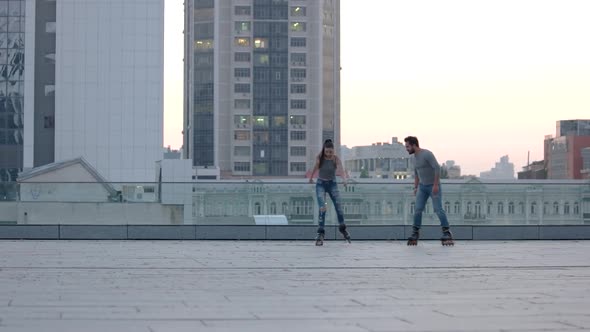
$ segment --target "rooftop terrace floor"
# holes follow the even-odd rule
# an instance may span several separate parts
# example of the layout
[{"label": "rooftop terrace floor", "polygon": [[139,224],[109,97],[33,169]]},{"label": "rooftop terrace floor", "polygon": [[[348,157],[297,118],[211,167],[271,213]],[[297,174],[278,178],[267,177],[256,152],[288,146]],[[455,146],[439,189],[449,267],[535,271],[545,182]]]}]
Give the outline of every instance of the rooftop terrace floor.
[{"label": "rooftop terrace floor", "polygon": [[414,247],[407,247],[404,242],[327,241],[324,247],[315,247],[312,241],[63,241],[0,241],[0,331],[140,331],[144,332],[183,331],[327,331],[350,332],[385,331],[572,331],[590,329],[590,241],[460,241],[453,247],[442,247],[439,242],[425,241]]}]

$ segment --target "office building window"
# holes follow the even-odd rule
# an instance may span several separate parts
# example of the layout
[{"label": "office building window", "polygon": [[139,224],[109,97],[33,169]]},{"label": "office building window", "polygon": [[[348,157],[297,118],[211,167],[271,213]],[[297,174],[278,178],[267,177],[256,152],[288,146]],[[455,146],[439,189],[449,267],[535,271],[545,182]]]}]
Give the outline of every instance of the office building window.
[{"label": "office building window", "polygon": [[235,6],[234,11],[235,15],[251,15],[251,7],[249,6]]},{"label": "office building window", "polygon": [[293,156],[305,156],[306,154],[306,147],[291,147],[290,150],[290,155]]},{"label": "office building window", "polygon": [[250,116],[248,115],[235,115],[234,118],[234,123],[237,127],[242,128],[248,128],[250,124]]},{"label": "office building window", "polygon": [[234,165],[234,171],[239,172],[250,172],[250,163],[248,162],[235,162]]},{"label": "office building window", "polygon": [[251,105],[251,101],[248,99],[238,99],[234,100],[234,108],[237,109],[250,109]]},{"label": "office building window", "polygon": [[298,6],[293,6],[295,7],[291,7],[291,16],[294,17],[302,17],[306,16],[306,7]]},{"label": "office building window", "polygon": [[306,54],[304,53],[291,53],[291,64],[300,66],[302,65],[306,65]]},{"label": "office building window", "polygon": [[291,25],[291,31],[296,32],[305,32],[306,30],[306,23],[304,22],[292,22]]},{"label": "office building window", "polygon": [[294,38],[291,38],[291,47],[306,47],[306,38],[302,37],[298,37]]},{"label": "office building window", "polygon": [[250,84],[238,83],[237,82],[234,86],[234,92],[237,93],[250,93]]},{"label": "office building window", "polygon": [[299,141],[306,140],[306,132],[304,131],[292,131],[291,130],[290,135],[291,140],[295,141]]},{"label": "office building window", "polygon": [[235,37],[234,40],[234,44],[235,46],[244,47],[249,47],[250,45],[250,38],[246,37]]},{"label": "office building window", "polygon": [[305,172],[306,170],[306,163],[304,162],[292,162],[294,163],[290,163],[290,168],[291,172]]},{"label": "office building window", "polygon": [[235,22],[235,31],[238,33],[247,32],[251,31],[251,24],[250,22],[238,21],[239,22]]},{"label": "office building window", "polygon": [[254,48],[257,49],[267,49],[269,45],[269,42],[268,38],[255,38],[254,41]]},{"label": "office building window", "polygon": [[239,78],[247,78],[251,76],[250,72],[250,68],[235,68],[234,71],[234,77]]},{"label": "office building window", "polygon": [[253,119],[253,121],[255,128],[268,128],[269,126],[269,121],[268,116],[255,116]]},{"label": "office building window", "polygon": [[249,157],[251,154],[251,148],[248,146],[235,146],[234,149],[234,156]]},{"label": "office building window", "polygon": [[306,109],[306,100],[291,100],[291,109]]},{"label": "office building window", "polygon": [[290,116],[290,124],[293,125],[305,125],[306,123],[306,117],[303,115],[294,115]]},{"label": "office building window", "polygon": [[249,52],[236,52],[234,55],[234,61],[239,62],[250,62],[251,56]]},{"label": "office building window", "polygon": [[306,70],[304,69],[291,69],[291,78],[293,81],[297,81],[304,80],[306,77]]},{"label": "office building window", "polygon": [[306,85],[304,84],[292,84],[290,88],[291,93],[295,94],[299,94],[306,93]]},{"label": "office building window", "polygon": [[234,139],[240,141],[245,141],[250,140],[250,131],[242,130],[236,130],[234,133]]}]

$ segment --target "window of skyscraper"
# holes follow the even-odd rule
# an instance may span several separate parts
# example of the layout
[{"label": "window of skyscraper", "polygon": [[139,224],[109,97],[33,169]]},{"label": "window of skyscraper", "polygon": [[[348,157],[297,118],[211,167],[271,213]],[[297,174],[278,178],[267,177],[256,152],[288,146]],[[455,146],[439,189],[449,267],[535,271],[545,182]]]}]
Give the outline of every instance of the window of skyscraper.
[{"label": "window of skyscraper", "polygon": [[299,94],[306,93],[306,85],[304,84],[292,84],[290,89],[292,94]]},{"label": "window of skyscraper", "polygon": [[235,15],[251,15],[251,7],[249,6],[235,6],[235,7],[234,11]]},{"label": "window of skyscraper", "polygon": [[251,105],[251,101],[248,99],[236,99],[234,102],[234,108],[237,109],[250,109]]},{"label": "window of skyscraper", "polygon": [[268,66],[269,64],[269,55],[265,53],[260,53],[262,54],[255,54],[254,65],[263,66]]},{"label": "window of skyscraper", "polygon": [[306,109],[306,100],[302,100],[294,99],[295,100],[291,100],[291,109]]},{"label": "window of skyscraper", "polygon": [[239,127],[241,128],[245,128],[249,127],[250,123],[250,116],[248,115],[235,115],[234,118],[234,124]]},{"label": "window of skyscraper", "polygon": [[250,156],[251,152],[251,150],[250,146],[235,146],[234,149],[234,156]]},{"label": "window of skyscraper", "polygon": [[294,81],[300,81],[305,79],[306,77],[306,70],[304,69],[291,69],[291,80]]},{"label": "window of skyscraper", "polygon": [[236,52],[234,55],[234,60],[237,62],[250,62],[250,60],[251,56],[249,52]]},{"label": "window of skyscraper", "polygon": [[297,141],[306,140],[306,132],[304,131],[292,131],[291,130],[290,135],[291,140]]},{"label": "window of skyscraper", "polygon": [[291,25],[291,31],[296,32],[305,32],[306,30],[306,23],[304,22],[292,22]]},{"label": "window of skyscraper", "polygon": [[306,54],[304,53],[291,53],[291,64],[301,66],[306,65]]},{"label": "window of skyscraper", "polygon": [[45,32],[48,33],[56,33],[56,22],[46,22],[45,25]]},{"label": "window of skyscraper", "polygon": [[235,29],[237,33],[246,32],[252,31],[251,30],[251,22],[241,21],[237,21],[239,22],[235,22]]},{"label": "window of skyscraper", "polygon": [[290,148],[290,155],[293,156],[305,156],[306,154],[306,147],[302,146],[303,147],[294,146]]},{"label": "window of skyscraper", "polygon": [[284,116],[275,116],[271,119],[273,119],[273,124],[272,122],[273,128],[280,128],[286,126],[286,117]]},{"label": "window of skyscraper", "polygon": [[306,45],[306,38],[302,37],[295,37],[291,38],[291,46],[294,47],[305,47]]},{"label": "window of skyscraper", "polygon": [[234,165],[234,171],[239,172],[249,172],[250,170],[250,163],[248,162],[235,162]]},{"label": "window of skyscraper", "polygon": [[291,16],[295,17],[299,17],[306,16],[306,7],[298,6],[295,6],[291,7]]},{"label": "window of skyscraper", "polygon": [[194,45],[195,50],[198,51],[208,50],[213,49],[213,39],[202,39],[198,40],[195,40]]},{"label": "window of skyscraper", "polygon": [[234,92],[237,93],[250,93],[250,84],[238,83],[237,82],[234,86]]},{"label": "window of skyscraper", "polygon": [[268,38],[255,38],[254,41],[254,48],[259,49],[264,49],[268,48]]},{"label": "window of skyscraper", "polygon": [[236,46],[243,47],[249,47],[250,45],[250,38],[246,37],[235,37],[234,41],[234,45]]},{"label": "window of skyscraper", "polygon": [[246,78],[250,77],[250,68],[235,68],[234,71],[234,77],[239,78],[237,77]]},{"label": "window of skyscraper", "polygon": [[267,116],[254,116],[253,120],[255,129],[256,128],[268,128],[269,126],[269,121]]},{"label": "window of skyscraper", "polygon": [[290,163],[290,171],[293,172],[305,172],[306,170],[306,163],[304,162],[294,162]]},{"label": "window of skyscraper", "polygon": [[306,123],[306,117],[303,115],[291,115],[290,118],[290,124],[293,125],[305,125]]},{"label": "window of skyscraper", "polygon": [[236,130],[234,133],[234,139],[236,140],[243,141],[250,140],[250,131],[248,130]]}]

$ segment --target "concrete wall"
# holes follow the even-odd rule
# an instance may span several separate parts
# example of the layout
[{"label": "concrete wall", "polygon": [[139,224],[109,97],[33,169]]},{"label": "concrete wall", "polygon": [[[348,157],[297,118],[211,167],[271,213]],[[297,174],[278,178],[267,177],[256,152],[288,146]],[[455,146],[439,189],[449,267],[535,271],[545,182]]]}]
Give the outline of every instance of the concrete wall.
[{"label": "concrete wall", "polygon": [[[113,240],[235,240],[302,240],[309,241],[312,246],[316,230],[316,226],[292,226],[258,225],[254,226],[240,225],[84,225],[67,225],[0,225],[0,239],[63,239],[67,240],[78,239]],[[458,226],[453,228],[454,236],[458,246],[464,241],[477,240],[590,240],[590,225],[582,226]],[[349,228],[353,241],[373,240],[401,241],[405,242],[411,231],[410,226],[351,226]],[[422,229],[422,241],[436,241],[441,237],[440,228],[427,226]],[[326,241],[343,241],[335,226],[326,226]]]},{"label": "concrete wall", "polygon": [[174,225],[183,223],[183,207],[180,205],[162,205],[158,203],[75,203],[33,202],[21,202],[16,205],[17,215],[16,221],[20,224],[70,224],[115,225],[137,224],[146,225]]},{"label": "concrete wall", "polygon": [[17,220],[17,202],[0,202],[0,223],[3,222],[16,222]]}]

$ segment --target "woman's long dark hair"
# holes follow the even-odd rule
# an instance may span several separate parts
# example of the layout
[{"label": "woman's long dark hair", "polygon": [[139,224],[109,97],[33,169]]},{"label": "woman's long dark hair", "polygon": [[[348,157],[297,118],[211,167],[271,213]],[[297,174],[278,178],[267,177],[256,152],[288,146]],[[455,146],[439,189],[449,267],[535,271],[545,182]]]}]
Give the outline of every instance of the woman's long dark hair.
[{"label": "woman's long dark hair", "polygon": [[[334,148],[334,145],[332,139],[326,139],[324,142],[321,152],[320,157],[319,167],[321,168],[323,162],[325,157],[325,148]],[[335,162],[335,166],[336,168],[336,164]]]}]

